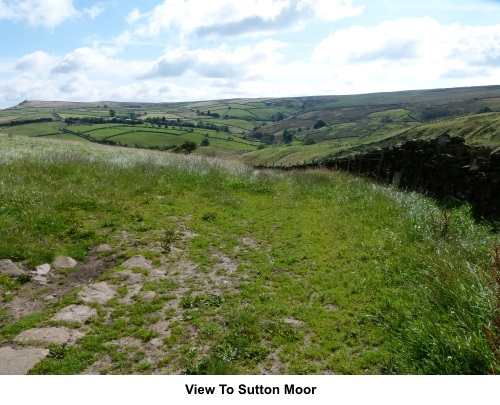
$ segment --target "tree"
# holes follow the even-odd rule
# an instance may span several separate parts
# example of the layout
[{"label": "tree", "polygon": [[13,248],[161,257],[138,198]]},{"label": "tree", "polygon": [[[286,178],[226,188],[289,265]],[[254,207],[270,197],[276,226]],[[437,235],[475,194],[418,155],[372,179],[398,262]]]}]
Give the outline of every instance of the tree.
[{"label": "tree", "polygon": [[114,109],[110,109],[109,112],[110,117],[115,117],[116,115],[116,111]]},{"label": "tree", "polygon": [[286,130],[283,133],[283,139],[284,143],[288,143],[287,144],[292,142],[294,138],[293,132]]},{"label": "tree", "polygon": [[204,138],[201,142],[201,144],[200,145],[204,147],[207,146],[211,145],[210,144],[210,142],[208,138]]},{"label": "tree", "polygon": [[323,120],[319,120],[314,124],[313,128],[315,129],[319,129],[326,126],[326,124]]},{"label": "tree", "polygon": [[184,152],[182,153],[189,154],[191,153],[198,148],[196,142],[190,141],[186,141],[181,145],[179,146],[174,149],[174,152],[179,153]]}]

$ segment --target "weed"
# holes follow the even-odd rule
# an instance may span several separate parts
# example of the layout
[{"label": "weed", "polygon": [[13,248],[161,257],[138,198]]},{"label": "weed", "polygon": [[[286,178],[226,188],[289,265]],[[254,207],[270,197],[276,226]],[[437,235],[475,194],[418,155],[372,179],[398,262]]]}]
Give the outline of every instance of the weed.
[{"label": "weed", "polygon": [[452,216],[451,213],[446,212],[442,211],[440,215],[441,216],[437,216],[433,213],[431,213],[430,220],[431,227],[435,234],[441,237],[447,237],[449,234]]},{"label": "weed", "polygon": [[215,221],[217,217],[217,213],[213,212],[207,212],[202,215],[202,218],[204,221],[211,222]]},{"label": "weed", "polygon": [[67,346],[65,345],[56,345],[58,346],[54,346],[50,347],[48,357],[54,359],[60,360],[64,358],[68,350]]},{"label": "weed", "polygon": [[161,246],[168,252],[172,251],[171,250],[172,245],[178,238],[178,234],[176,229],[174,228],[169,228],[164,231],[164,238],[161,242]]},{"label": "weed", "polygon": [[220,307],[223,301],[221,297],[217,295],[213,294],[209,294],[207,295],[203,295],[192,297],[191,296],[182,298],[180,304],[181,307],[186,309],[189,308],[196,308],[202,306],[216,307]]},{"label": "weed", "polygon": [[30,274],[26,273],[25,273],[16,277],[17,281],[21,284],[23,284],[27,283],[31,281],[32,277]]}]

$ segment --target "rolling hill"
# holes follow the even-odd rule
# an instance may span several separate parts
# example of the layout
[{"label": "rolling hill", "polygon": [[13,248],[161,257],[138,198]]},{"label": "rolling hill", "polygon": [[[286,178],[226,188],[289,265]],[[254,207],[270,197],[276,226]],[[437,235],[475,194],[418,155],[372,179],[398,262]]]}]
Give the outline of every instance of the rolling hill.
[{"label": "rolling hill", "polygon": [[177,103],[99,102],[25,101],[14,107],[0,111],[0,121],[4,134],[21,135],[106,143],[131,147],[159,149],[172,149],[188,139],[200,144],[204,138],[206,146],[198,149],[197,153],[211,156],[233,154],[250,164],[269,165],[293,164],[335,156],[341,156],[393,145],[409,139],[433,138],[445,134],[463,136],[470,145],[500,146],[500,86],[408,91],[358,95],[221,100]]}]

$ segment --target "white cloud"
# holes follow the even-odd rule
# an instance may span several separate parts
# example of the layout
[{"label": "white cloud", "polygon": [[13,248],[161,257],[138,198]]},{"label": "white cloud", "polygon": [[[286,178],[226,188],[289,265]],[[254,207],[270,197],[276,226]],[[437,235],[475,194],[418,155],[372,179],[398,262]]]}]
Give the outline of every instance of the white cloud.
[{"label": "white cloud", "polygon": [[134,8],[128,15],[126,18],[126,20],[129,24],[133,24],[135,23],[144,17],[140,12],[140,10],[136,8]]},{"label": "white cloud", "polygon": [[88,16],[92,19],[94,19],[101,14],[105,10],[105,6],[102,4],[96,4],[89,8],[84,8],[83,13],[84,15]]},{"label": "white cloud", "polygon": [[436,80],[440,77],[450,76],[453,71],[456,78],[458,71],[466,71],[474,68],[477,74],[479,66],[483,71],[500,65],[500,25],[487,27],[463,27],[458,24],[442,25],[432,18],[426,18],[401,18],[385,22],[373,27],[354,26],[346,29],[336,31],[318,45],[315,50],[312,58],[315,63],[326,63],[338,68],[350,65],[354,70],[358,64],[364,68],[364,77],[378,75],[385,77],[384,70],[394,76],[395,80],[399,77],[410,82],[417,80],[427,81]]},{"label": "white cloud", "polygon": [[213,0],[209,2],[202,0],[166,0],[150,12],[142,13],[137,9],[133,10],[126,19],[130,23],[143,22],[135,28],[135,34],[143,36],[157,36],[162,32],[174,29],[183,36],[213,37],[222,36],[258,35],[264,33],[294,30],[314,19],[319,19],[325,21],[331,21],[361,14],[363,7],[353,7],[352,0],[240,0],[236,3],[232,0]]},{"label": "white cloud", "polygon": [[189,50],[185,48],[179,48],[166,51],[162,57],[158,59],[146,73],[139,75],[143,78],[154,77],[170,77],[181,76],[187,73],[193,73],[202,77],[213,78],[238,78],[242,79],[257,74],[267,66],[276,64],[283,56],[276,51],[285,46],[283,42],[272,40],[266,40],[254,45],[238,47],[232,50],[225,45],[212,49],[203,49]]},{"label": "white cloud", "polygon": [[117,49],[109,47],[99,47],[93,48],[87,47],[77,48],[77,49],[61,58],[58,64],[53,68],[51,72],[57,74],[70,74],[83,71],[92,71],[104,75],[109,75],[123,72],[124,65],[121,61],[114,59]]},{"label": "white cloud", "polygon": [[[231,41],[210,47],[211,42],[202,42],[204,47],[195,47],[195,42],[184,42],[184,46],[175,44],[151,57],[142,59],[126,53],[128,44],[137,44],[136,24],[149,24],[154,13],[143,13],[137,9],[129,14],[129,21],[132,25],[108,47],[97,41],[94,46],[80,47],[66,54],[58,54],[41,50],[27,54],[17,60],[8,59],[8,65],[16,69],[11,73],[0,73],[0,102],[6,105],[9,97],[16,97],[8,104],[13,105],[24,99],[85,100],[149,101],[153,102],[197,100],[239,97],[268,97],[332,94],[347,94],[408,89],[484,85],[500,83],[500,25],[480,27],[467,27],[457,24],[444,25],[431,18],[400,18],[369,27],[354,26],[336,31],[319,43],[313,54],[305,52],[306,48],[300,48],[301,58],[296,57],[293,45],[270,39],[262,41],[245,41],[248,45],[236,45]],[[275,8],[267,11],[263,7],[254,11],[244,8],[235,17],[229,8],[226,15],[221,11],[227,0],[219,0],[204,7],[216,11],[223,21],[242,20],[252,15],[272,23],[293,7],[307,9],[311,19],[329,1],[305,1],[274,2]],[[182,23],[172,17],[172,27],[184,29],[183,34],[196,34],[205,23],[213,23],[210,12],[204,11],[207,16],[204,20],[189,14]],[[328,15],[324,9],[323,20],[338,18],[342,13]],[[341,9],[343,2],[338,1],[339,11],[360,12],[354,8]],[[192,0],[178,3],[182,8],[197,2]],[[157,48],[149,47],[141,55],[149,55]]]},{"label": "white cloud", "polygon": [[53,68],[57,63],[57,59],[43,51],[38,51],[25,55],[19,59],[15,65],[15,69],[21,71],[29,71],[46,72]]},{"label": "white cloud", "polygon": [[341,0],[337,1],[327,0],[301,0],[297,5],[297,10],[301,12],[309,9],[313,11],[316,18],[326,21],[334,21],[350,17],[358,16],[362,14],[365,6],[354,7],[352,4],[352,0]]},{"label": "white cloud", "polygon": [[99,4],[86,8],[81,12],[74,7],[72,0],[0,0],[0,19],[6,19],[16,21],[25,21],[34,26],[41,26],[52,29],[64,22],[68,20],[86,15],[93,19],[97,17],[104,9],[103,5]]}]

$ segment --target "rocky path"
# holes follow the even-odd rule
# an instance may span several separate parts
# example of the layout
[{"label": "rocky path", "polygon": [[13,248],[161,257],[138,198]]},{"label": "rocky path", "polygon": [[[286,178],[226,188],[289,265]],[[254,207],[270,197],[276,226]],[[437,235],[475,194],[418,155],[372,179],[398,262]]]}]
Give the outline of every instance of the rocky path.
[{"label": "rocky path", "polygon": [[[169,340],[169,349],[173,353],[188,341],[196,342],[200,354],[204,349],[197,340],[198,330],[188,323],[184,324],[182,332],[178,331],[178,325],[185,315],[180,303],[188,295],[207,294],[211,296],[232,290],[237,282],[235,260],[218,252],[212,252],[214,263],[210,272],[198,272],[198,265],[189,261],[179,247],[172,247],[169,252],[158,246],[149,247],[154,259],[147,259],[141,254],[124,260],[126,252],[117,251],[108,245],[99,245],[91,250],[85,262],[78,262],[69,257],[59,256],[51,263],[45,263],[28,270],[22,263],[14,263],[9,260],[0,260],[0,273],[26,280],[21,290],[13,293],[10,302],[0,304],[9,312],[11,323],[31,314],[50,314],[43,318],[32,327],[24,329],[0,345],[0,375],[13,374],[26,374],[38,363],[47,357],[52,358],[61,350],[78,346],[83,337],[97,333],[93,328],[96,323],[112,327],[120,322],[143,323],[140,336],[118,334],[116,339],[104,342],[116,356],[141,353],[141,364],[149,364],[153,373],[179,374],[183,371],[179,360],[166,360],[165,342]],[[83,374],[116,373],[136,373],[134,360],[129,358],[128,371],[116,367],[116,360],[105,354],[84,369]],[[134,318],[130,314],[136,306],[147,308],[144,314]],[[194,236],[186,229],[178,246]],[[242,243],[242,249],[251,248],[253,242],[245,239]],[[175,333],[181,336],[181,341],[176,345],[176,338]]]}]

